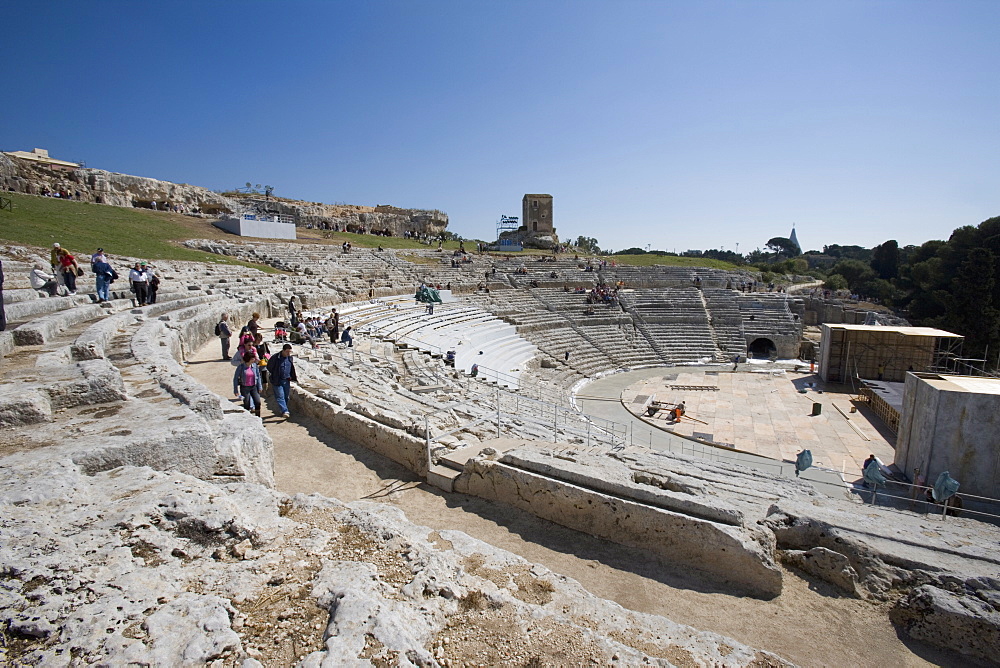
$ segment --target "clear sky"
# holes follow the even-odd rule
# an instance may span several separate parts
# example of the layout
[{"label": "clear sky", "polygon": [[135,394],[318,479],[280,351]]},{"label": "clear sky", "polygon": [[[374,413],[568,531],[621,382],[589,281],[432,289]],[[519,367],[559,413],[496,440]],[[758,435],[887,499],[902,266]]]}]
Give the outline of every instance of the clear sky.
[{"label": "clear sky", "polygon": [[55,158],[86,161],[88,166],[225,190],[249,182],[274,185],[276,195],[316,201],[442,209],[451,216],[450,230],[467,237],[492,238],[500,214],[519,215],[523,193],[551,193],[560,237],[595,236],[603,248],[724,249],[748,252],[793,228],[806,250],[833,243],[872,246],[894,237],[903,245],[947,237],[953,229],[1000,214],[1000,0],[811,2],[806,0],[735,2],[534,1],[280,2],[29,1],[6,3],[0,53],[0,150],[48,149]]}]

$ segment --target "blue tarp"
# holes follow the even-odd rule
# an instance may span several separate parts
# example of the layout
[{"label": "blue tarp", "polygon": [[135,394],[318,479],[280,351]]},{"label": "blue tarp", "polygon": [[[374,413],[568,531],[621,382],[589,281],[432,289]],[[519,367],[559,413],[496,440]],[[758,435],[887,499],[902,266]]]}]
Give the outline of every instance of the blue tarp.
[{"label": "blue tarp", "polygon": [[813,462],[811,451],[807,449],[797,454],[795,465],[795,472],[797,476],[803,471],[811,467]]},{"label": "blue tarp", "polygon": [[436,289],[425,286],[420,287],[415,294],[415,298],[418,302],[427,303],[442,303],[439,293]]},{"label": "blue tarp", "polygon": [[932,491],[933,497],[936,502],[941,503],[955,494],[960,486],[959,482],[950,477],[949,471],[943,471],[938,476],[933,486]]},{"label": "blue tarp", "polygon": [[878,486],[878,485],[885,486],[887,479],[882,473],[876,460],[871,460],[863,471],[863,478],[867,484]]}]

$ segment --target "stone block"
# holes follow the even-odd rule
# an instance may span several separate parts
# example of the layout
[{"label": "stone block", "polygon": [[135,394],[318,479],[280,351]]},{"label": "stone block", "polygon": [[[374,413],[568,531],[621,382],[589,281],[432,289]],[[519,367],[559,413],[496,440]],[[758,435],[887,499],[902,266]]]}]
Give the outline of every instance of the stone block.
[{"label": "stone block", "polygon": [[897,627],[911,638],[991,664],[997,661],[997,650],[1000,646],[1000,608],[971,593],[956,593],[931,585],[924,585],[914,589],[900,600],[890,612],[890,618]]},{"label": "stone block", "polygon": [[52,407],[48,396],[43,392],[35,388],[23,388],[3,383],[0,387],[0,427],[8,427],[21,426],[51,421],[52,417]]}]

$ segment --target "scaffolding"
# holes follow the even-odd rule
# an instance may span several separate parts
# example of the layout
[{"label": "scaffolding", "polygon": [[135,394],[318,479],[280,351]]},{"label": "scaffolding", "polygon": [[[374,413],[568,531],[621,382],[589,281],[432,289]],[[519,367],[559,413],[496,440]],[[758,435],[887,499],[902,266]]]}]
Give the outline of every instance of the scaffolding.
[{"label": "scaffolding", "polygon": [[504,237],[505,233],[517,232],[521,226],[519,217],[515,216],[511,216],[501,215],[496,225],[496,242],[492,250],[504,252],[514,252],[524,250],[520,242],[509,237]]},{"label": "scaffolding", "polygon": [[923,327],[905,327],[823,324],[820,348],[819,375],[825,382],[853,383],[854,379],[867,379],[891,382],[903,382],[907,372],[955,373],[954,369],[961,367],[970,374],[968,362],[961,354],[964,337],[947,331]]}]

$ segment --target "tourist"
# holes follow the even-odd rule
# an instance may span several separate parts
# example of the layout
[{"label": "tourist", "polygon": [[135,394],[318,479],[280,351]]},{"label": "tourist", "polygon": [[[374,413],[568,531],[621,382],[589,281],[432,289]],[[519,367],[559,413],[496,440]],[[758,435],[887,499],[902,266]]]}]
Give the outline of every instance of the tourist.
[{"label": "tourist", "polygon": [[139,262],[135,262],[133,267],[129,273],[129,279],[137,306],[141,307],[147,305],[148,294],[147,290],[148,284],[148,278],[144,268]]},{"label": "tourist", "polygon": [[260,393],[263,387],[259,366],[254,355],[247,351],[242,357],[242,363],[236,368],[233,379],[234,393],[237,397],[242,396],[244,409],[253,410],[256,416],[260,417],[261,407]]},{"label": "tourist", "polygon": [[97,297],[99,303],[105,303],[110,301],[110,286],[113,281],[118,279],[118,275],[109,263],[107,258],[101,251],[100,254],[96,254],[91,259],[98,258],[92,263],[92,268],[95,278]]},{"label": "tourist", "polygon": [[325,322],[325,326],[330,339],[330,344],[335,344],[339,335],[339,315],[335,308]]},{"label": "tourist", "polygon": [[294,301],[296,296],[293,294],[289,299],[288,304],[289,318],[291,323],[291,327],[296,327],[297,323],[296,315],[297,311],[296,310]]},{"label": "tourist", "polygon": [[306,322],[300,320],[297,327],[297,332],[300,337],[301,343],[309,343],[314,350],[316,348],[316,344],[307,326]]},{"label": "tourist", "polygon": [[60,248],[58,256],[61,274],[68,291],[69,295],[76,295],[76,280],[77,276],[83,274],[74,256],[64,249]]},{"label": "tourist", "polygon": [[152,271],[152,265],[145,263],[141,263],[142,268],[146,274],[147,278],[147,304],[156,304],[156,297],[160,281],[159,277]]},{"label": "tourist", "polygon": [[270,350],[268,344],[264,342],[262,333],[259,333],[254,336],[254,346],[261,370],[261,380],[262,386],[265,390],[268,382],[266,367],[266,363],[270,358]]},{"label": "tourist", "polygon": [[292,345],[285,343],[280,354],[272,356],[268,363],[267,368],[276,401],[284,419],[290,417],[287,403],[290,391],[290,381],[298,382],[292,356]]},{"label": "tourist", "polygon": [[29,279],[30,284],[33,289],[47,291],[50,297],[56,296],[59,285],[55,275],[47,274],[43,269],[43,265],[39,263],[35,265],[30,274]]},{"label": "tourist", "polygon": [[348,347],[353,347],[353,336],[351,335],[351,331],[352,327],[350,325],[344,329],[340,339],[341,343],[346,343]]},{"label": "tourist", "polygon": [[108,259],[104,252],[104,248],[97,248],[96,252],[91,256],[91,261],[92,271],[94,265],[99,262],[108,262]]},{"label": "tourist", "polygon": [[254,312],[251,317],[246,326],[247,332],[256,337],[260,328],[259,323],[260,313]]},{"label": "tourist", "polygon": [[220,321],[216,326],[215,331],[216,335],[220,337],[222,354],[222,360],[230,360],[229,352],[231,333],[228,324],[228,314],[224,312],[221,316]]},{"label": "tourist", "polygon": [[231,360],[232,366],[238,366],[242,361],[244,353],[250,353],[255,360],[258,359],[256,349],[254,346],[254,337],[248,333],[241,336],[239,345]]},{"label": "tourist", "polygon": [[60,266],[59,258],[62,249],[60,243],[54,243],[51,251],[50,252],[50,266],[53,274],[58,274]]}]

